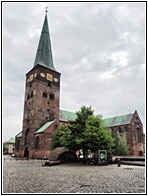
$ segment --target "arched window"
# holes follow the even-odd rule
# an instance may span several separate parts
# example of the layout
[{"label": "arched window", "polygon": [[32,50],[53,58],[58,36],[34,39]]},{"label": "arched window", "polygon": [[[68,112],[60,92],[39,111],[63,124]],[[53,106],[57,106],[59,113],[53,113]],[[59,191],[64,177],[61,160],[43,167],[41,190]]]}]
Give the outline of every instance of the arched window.
[{"label": "arched window", "polygon": [[47,98],[47,92],[45,90],[43,93],[43,97],[46,98]]},{"label": "arched window", "polygon": [[48,85],[50,88],[51,86],[51,84],[49,80]]},{"label": "arched window", "polygon": [[30,131],[28,127],[25,133],[25,145],[26,145],[30,144]]},{"label": "arched window", "polygon": [[128,127],[125,126],[124,129],[125,129],[125,133],[129,132],[128,131]]},{"label": "arched window", "polygon": [[17,140],[16,149],[18,152],[20,149],[20,140]]},{"label": "arched window", "polygon": [[118,133],[121,134],[122,132],[120,127],[118,127]]},{"label": "arched window", "polygon": [[39,136],[36,137],[35,145],[35,149],[38,150],[39,148]]},{"label": "arched window", "polygon": [[142,138],[141,133],[141,132],[140,128],[137,128],[137,133],[138,139],[138,143],[141,143]]},{"label": "arched window", "polygon": [[52,92],[50,95],[50,99],[53,100],[54,100],[54,94]]}]

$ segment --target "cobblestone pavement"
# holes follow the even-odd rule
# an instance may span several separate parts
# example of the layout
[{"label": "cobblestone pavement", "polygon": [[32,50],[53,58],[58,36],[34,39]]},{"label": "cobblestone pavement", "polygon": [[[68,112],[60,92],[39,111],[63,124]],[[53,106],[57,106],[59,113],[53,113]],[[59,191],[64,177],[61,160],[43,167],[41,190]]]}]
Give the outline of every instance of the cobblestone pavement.
[{"label": "cobblestone pavement", "polygon": [[55,166],[49,167],[42,167],[42,163],[45,163],[45,161],[26,161],[14,161],[16,160],[10,161],[3,161],[3,193],[78,193],[109,193],[145,193],[145,167],[140,166],[122,165],[119,167],[116,165],[99,166],[93,165],[69,164],[63,164]]}]

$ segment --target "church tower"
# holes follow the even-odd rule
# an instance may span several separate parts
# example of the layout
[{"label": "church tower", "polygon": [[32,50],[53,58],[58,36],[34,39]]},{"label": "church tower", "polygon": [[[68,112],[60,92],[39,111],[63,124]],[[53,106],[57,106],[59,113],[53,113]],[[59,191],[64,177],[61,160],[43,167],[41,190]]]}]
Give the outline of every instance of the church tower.
[{"label": "church tower", "polygon": [[60,95],[60,73],[56,71],[53,63],[53,59],[51,45],[49,30],[48,25],[47,14],[47,10],[46,13],[38,46],[34,64],[33,68],[26,74],[25,98],[24,103],[23,127],[22,129],[21,152],[21,156],[27,156],[27,151],[29,148],[29,156],[34,156],[30,154],[32,154],[35,147],[35,132],[45,124],[48,122],[54,121],[55,119],[59,119]]}]

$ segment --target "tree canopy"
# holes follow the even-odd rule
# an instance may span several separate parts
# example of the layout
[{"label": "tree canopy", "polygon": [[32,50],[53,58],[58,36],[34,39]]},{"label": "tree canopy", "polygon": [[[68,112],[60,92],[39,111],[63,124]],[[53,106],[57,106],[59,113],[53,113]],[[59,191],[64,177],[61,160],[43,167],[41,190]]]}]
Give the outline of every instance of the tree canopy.
[{"label": "tree canopy", "polygon": [[52,136],[52,149],[56,148],[57,147],[63,146],[75,151],[81,149],[83,149],[83,157],[85,157],[85,153],[88,149],[94,152],[100,149],[109,150],[111,150],[114,145],[114,140],[112,137],[111,132],[104,127],[102,121],[101,117],[99,116],[95,117],[94,112],[91,107],[82,106],[80,110],[81,111],[76,112],[77,116],[75,120],[67,122],[69,123],[64,125],[63,125],[54,132]]}]

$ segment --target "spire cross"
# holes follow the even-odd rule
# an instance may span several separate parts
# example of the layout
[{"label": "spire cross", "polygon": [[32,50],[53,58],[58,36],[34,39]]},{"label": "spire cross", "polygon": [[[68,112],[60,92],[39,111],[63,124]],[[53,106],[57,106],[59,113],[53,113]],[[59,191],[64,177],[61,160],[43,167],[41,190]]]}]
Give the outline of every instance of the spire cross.
[{"label": "spire cross", "polygon": [[47,12],[48,7],[45,7],[46,11],[45,9],[46,14]]}]

